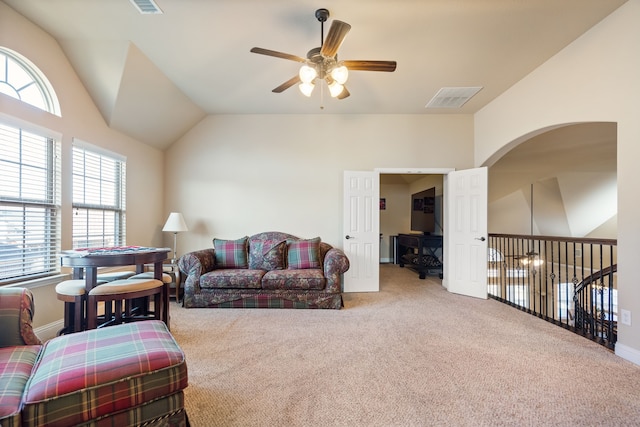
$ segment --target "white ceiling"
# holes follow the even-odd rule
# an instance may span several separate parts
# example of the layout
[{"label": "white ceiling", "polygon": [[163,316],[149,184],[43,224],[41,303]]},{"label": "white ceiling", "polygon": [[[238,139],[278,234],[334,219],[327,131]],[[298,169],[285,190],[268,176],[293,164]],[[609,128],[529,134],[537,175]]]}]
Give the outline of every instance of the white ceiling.
[{"label": "white ceiling", "polygon": [[[109,125],[150,145],[165,149],[207,114],[407,114],[474,113],[574,40],[627,0],[350,0],[155,0],[164,13],[160,15],[141,15],[129,0],[3,0],[10,6],[57,39]],[[340,59],[395,60],[398,65],[394,73],[353,71],[347,83],[351,96],[343,100],[321,98],[318,89],[310,99],[301,95],[295,86],[278,95],[270,91],[296,74],[300,63],[248,52],[255,46],[305,57],[308,50],[320,45],[320,25],[313,14],[317,8],[329,8],[331,16],[325,26],[325,35],[333,18],[348,22],[352,27],[339,51]],[[441,87],[482,86],[482,90],[461,108],[428,110],[423,107]]]}]

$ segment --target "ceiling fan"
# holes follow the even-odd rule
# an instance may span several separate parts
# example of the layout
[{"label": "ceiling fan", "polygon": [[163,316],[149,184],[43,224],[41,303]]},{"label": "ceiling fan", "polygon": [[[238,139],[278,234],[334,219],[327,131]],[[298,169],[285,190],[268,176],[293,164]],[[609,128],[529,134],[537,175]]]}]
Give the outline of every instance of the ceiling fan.
[{"label": "ceiling fan", "polygon": [[314,15],[321,24],[321,46],[311,49],[307,54],[307,58],[257,47],[252,48],[250,52],[299,62],[303,63],[298,74],[271,91],[275,93],[280,93],[294,85],[299,84],[299,88],[304,95],[311,96],[317,79],[326,80],[331,96],[339,99],[343,99],[351,95],[344,85],[348,78],[349,71],[374,71],[393,72],[396,68],[396,61],[356,60],[338,60],[337,53],[345,37],[351,28],[350,24],[337,20],[333,20],[325,40],[324,35],[324,23],[329,17],[329,11],[325,9],[317,9]]}]

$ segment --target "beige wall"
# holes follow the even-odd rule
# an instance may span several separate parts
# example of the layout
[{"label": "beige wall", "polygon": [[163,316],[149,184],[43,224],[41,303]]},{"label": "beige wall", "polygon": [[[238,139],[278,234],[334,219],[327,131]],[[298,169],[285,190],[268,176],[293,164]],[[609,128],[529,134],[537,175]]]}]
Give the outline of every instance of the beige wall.
[{"label": "beige wall", "polygon": [[640,171],[637,166],[640,155],[640,123],[637,104],[640,93],[640,50],[636,47],[640,37],[640,0],[631,0],[475,115],[475,165],[490,165],[504,152],[528,136],[542,130],[569,123],[600,121],[618,122],[618,140],[617,176],[618,190],[618,258],[619,308],[632,311],[632,327],[619,324],[616,353],[640,365],[640,289],[637,285],[635,266],[640,255],[637,243],[640,239],[640,201],[637,196],[637,183],[640,179]]},{"label": "beige wall", "polygon": [[463,115],[387,115],[375,116],[347,115],[245,115],[241,116],[209,116],[183,138],[172,145],[167,153],[167,210],[181,210],[191,231],[179,235],[179,253],[211,246],[212,237],[236,238],[262,231],[273,230],[285,231],[303,237],[319,237],[333,245],[342,246],[342,205],[343,171],[348,170],[373,170],[377,168],[467,168],[472,166],[472,117]]},{"label": "beige wall", "polygon": [[[162,245],[165,237],[161,231],[165,218],[163,209],[164,195],[164,153],[110,129],[92,101],[78,77],[73,70],[60,47],[53,38],[0,2],[0,45],[24,55],[46,75],[56,92],[61,106],[62,117],[58,117],[26,105],[0,93],[0,120],[15,123],[27,122],[44,132],[59,139],[62,145],[62,250],[71,247],[71,145],[74,137],[120,154],[127,157],[127,243],[141,245]],[[36,287],[36,327],[62,319],[62,304],[57,301],[53,286]]]}]

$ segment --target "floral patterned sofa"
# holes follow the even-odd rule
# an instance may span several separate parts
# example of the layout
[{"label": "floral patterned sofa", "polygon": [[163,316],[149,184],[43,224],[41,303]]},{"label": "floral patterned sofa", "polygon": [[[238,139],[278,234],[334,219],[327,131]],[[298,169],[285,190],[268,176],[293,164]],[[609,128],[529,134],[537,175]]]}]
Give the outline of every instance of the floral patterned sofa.
[{"label": "floral patterned sofa", "polygon": [[271,231],[248,236],[235,240],[214,239],[212,248],[187,253],[180,258],[178,265],[185,277],[183,307],[246,308],[314,308],[339,309],[343,306],[341,293],[342,275],[349,269],[349,261],[343,251],[324,242],[318,237],[311,239],[302,239],[286,233]]}]

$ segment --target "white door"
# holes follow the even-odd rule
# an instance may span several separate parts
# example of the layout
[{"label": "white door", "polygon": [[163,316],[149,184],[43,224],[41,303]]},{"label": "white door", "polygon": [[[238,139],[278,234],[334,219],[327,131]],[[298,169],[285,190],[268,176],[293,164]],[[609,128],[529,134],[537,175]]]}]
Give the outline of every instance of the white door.
[{"label": "white door", "polygon": [[451,172],[444,177],[444,200],[446,215],[444,244],[445,252],[443,285],[451,292],[479,298],[487,299],[487,167]]},{"label": "white door", "polygon": [[350,268],[344,275],[344,292],[379,292],[379,173],[366,171],[344,171],[344,191],[343,248],[350,262]]}]

